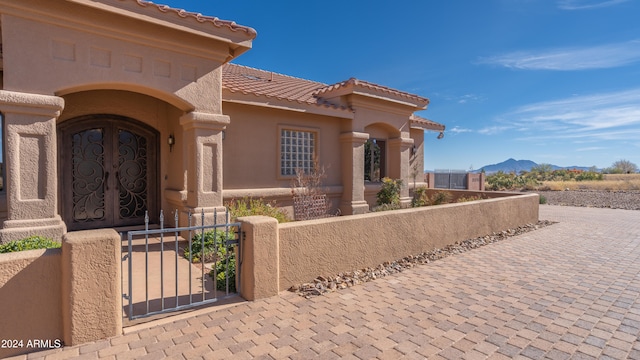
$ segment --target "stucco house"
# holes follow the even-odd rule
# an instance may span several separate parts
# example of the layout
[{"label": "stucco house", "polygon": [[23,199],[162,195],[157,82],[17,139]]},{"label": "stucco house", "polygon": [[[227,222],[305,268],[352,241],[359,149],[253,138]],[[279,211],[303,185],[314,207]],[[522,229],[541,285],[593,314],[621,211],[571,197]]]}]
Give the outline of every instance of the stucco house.
[{"label": "stucco house", "polygon": [[[329,85],[229,63],[251,47],[257,31],[232,22],[138,0],[0,0],[0,25],[2,53],[0,65],[0,112],[2,116],[3,189],[0,193],[0,243],[35,234],[59,238],[67,231],[141,225],[146,210],[155,222],[161,209],[178,212],[183,219],[190,210],[212,214],[227,199],[253,195],[286,202],[294,169],[309,169],[314,158],[327,168],[326,186],[333,208],[345,215],[367,212],[379,185],[374,181],[383,175],[410,181],[412,168],[423,169],[423,131],[444,132],[444,126],[416,116],[414,112],[426,109],[429,99],[356,79]],[[402,189],[402,203],[410,202],[407,185]],[[365,167],[365,148],[374,155]]]}]

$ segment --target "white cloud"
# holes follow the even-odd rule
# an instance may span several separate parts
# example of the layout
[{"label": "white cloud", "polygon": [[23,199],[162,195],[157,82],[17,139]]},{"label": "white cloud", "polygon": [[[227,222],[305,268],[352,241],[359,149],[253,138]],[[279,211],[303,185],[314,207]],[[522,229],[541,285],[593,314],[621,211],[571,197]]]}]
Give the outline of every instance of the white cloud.
[{"label": "white cloud", "polygon": [[457,102],[460,104],[464,104],[468,102],[480,102],[484,101],[484,98],[481,96],[473,94],[466,94],[459,97]]},{"label": "white cloud", "polygon": [[629,1],[630,0],[609,0],[605,1],[599,0],[559,0],[558,3],[558,7],[563,10],[578,10],[599,8],[611,6]]},{"label": "white cloud", "polygon": [[559,139],[582,143],[612,140],[637,140],[640,136],[640,88],[625,91],[572,97],[560,100],[536,103],[520,107],[514,111],[501,117],[499,123],[508,123],[516,129],[524,131],[521,140]]},{"label": "white cloud", "polygon": [[489,126],[491,127],[486,127],[482,129],[478,130],[478,133],[485,135],[495,135],[503,132],[512,128],[511,126]]},{"label": "white cloud", "polygon": [[579,152],[590,151],[595,151],[607,149],[606,147],[585,147],[587,148],[582,148],[574,149]]},{"label": "white cloud", "polygon": [[451,129],[447,130],[447,132],[451,132],[455,134],[471,132],[473,132],[473,130],[465,128],[461,128],[458,126],[456,126]]},{"label": "white cloud", "polygon": [[480,59],[477,63],[484,64],[492,64],[514,69],[529,70],[544,70],[567,71],[612,68],[626,65],[640,61],[640,39],[624,42],[588,47],[573,47],[561,48],[539,51],[521,51]]}]

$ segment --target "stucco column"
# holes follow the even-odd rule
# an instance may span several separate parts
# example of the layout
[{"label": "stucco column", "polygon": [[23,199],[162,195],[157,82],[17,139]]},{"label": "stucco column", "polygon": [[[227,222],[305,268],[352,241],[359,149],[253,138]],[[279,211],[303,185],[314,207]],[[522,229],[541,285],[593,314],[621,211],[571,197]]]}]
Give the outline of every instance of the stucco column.
[{"label": "stucco column", "polygon": [[76,345],[122,334],[121,252],[121,238],[114,229],[100,229],[100,230],[78,231],[67,233],[64,237],[62,245],[62,309],[63,333],[65,345]]},{"label": "stucco column", "polygon": [[249,216],[236,219],[241,223],[242,235],[241,240],[242,254],[240,276],[240,295],[247,300],[255,300],[278,295],[279,290],[279,281],[280,277],[279,268],[279,237],[277,220],[271,217],[263,216]]},{"label": "stucco column", "polygon": [[395,179],[402,179],[403,183],[400,194],[400,205],[404,208],[409,207],[411,203],[411,198],[409,195],[409,184],[412,179],[409,162],[410,158],[410,150],[414,143],[414,139],[401,137],[388,140],[389,149],[388,151],[389,157],[388,168],[389,172],[388,177]]},{"label": "stucco column", "polygon": [[222,185],[223,181],[222,132],[230,121],[229,117],[225,115],[195,112],[190,112],[180,117],[180,123],[184,130],[182,147],[183,153],[183,160],[186,167],[186,200],[183,212],[189,211],[199,213],[203,210],[208,214],[213,213],[214,209],[223,210]]},{"label": "stucco column", "polygon": [[60,239],[67,229],[58,213],[57,141],[56,136],[56,121],[64,106],[64,100],[60,97],[5,91],[0,91],[0,110],[4,117],[5,165],[6,217],[2,223],[0,231],[0,240],[9,241],[33,235],[40,235]]},{"label": "stucco column", "polygon": [[341,213],[347,215],[368,213],[369,207],[364,197],[364,146],[370,134],[357,132],[348,132],[340,134],[342,172],[343,194],[340,206]]}]

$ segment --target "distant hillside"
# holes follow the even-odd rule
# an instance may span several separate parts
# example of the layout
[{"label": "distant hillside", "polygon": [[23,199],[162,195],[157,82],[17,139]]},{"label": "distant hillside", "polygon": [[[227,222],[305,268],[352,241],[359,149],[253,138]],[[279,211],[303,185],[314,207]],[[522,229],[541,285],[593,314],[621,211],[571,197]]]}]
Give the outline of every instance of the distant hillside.
[{"label": "distant hillside", "polygon": [[[507,160],[497,164],[487,165],[482,167],[474,172],[481,172],[484,170],[487,174],[494,173],[500,171],[507,173],[519,173],[522,171],[530,171],[533,167],[539,165],[531,160],[516,160],[511,158]],[[577,166],[562,167],[554,165],[551,166],[553,170],[568,169],[575,169],[587,171],[591,167]]]},{"label": "distant hillside", "polygon": [[486,165],[477,170],[476,172],[481,172],[484,170],[485,173],[494,173],[500,171],[507,173],[513,173],[511,172],[519,173],[522,171],[530,171],[532,167],[539,165],[530,160],[516,160],[510,157],[509,159],[497,164]]}]

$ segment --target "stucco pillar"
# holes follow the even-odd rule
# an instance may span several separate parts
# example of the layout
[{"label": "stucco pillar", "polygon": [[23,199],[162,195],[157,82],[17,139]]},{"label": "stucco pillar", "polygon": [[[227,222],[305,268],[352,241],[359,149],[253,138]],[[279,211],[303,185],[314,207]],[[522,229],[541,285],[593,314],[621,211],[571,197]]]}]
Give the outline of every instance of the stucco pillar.
[{"label": "stucco pillar", "polygon": [[223,210],[222,185],[223,179],[222,132],[230,121],[229,117],[225,115],[195,112],[190,112],[180,118],[180,123],[184,130],[182,147],[183,153],[183,160],[186,167],[186,199],[185,206],[182,210],[183,213],[189,211],[199,213],[203,210],[207,214],[212,214],[215,209]]},{"label": "stucco pillar", "polygon": [[74,345],[120,335],[122,331],[121,255],[121,238],[114,229],[99,229],[101,230],[78,231],[67,233],[64,237],[62,245],[62,303],[63,333],[65,345]]},{"label": "stucco pillar", "polygon": [[264,216],[251,216],[237,218],[241,224],[242,234],[241,240],[242,254],[240,274],[240,295],[247,300],[254,300],[278,295],[280,274],[279,269],[279,246],[278,223],[275,218]]},{"label": "stucco pillar", "polygon": [[0,241],[9,241],[33,235],[38,235],[60,239],[67,229],[58,213],[57,141],[56,136],[56,121],[64,106],[64,100],[60,97],[5,91],[0,91],[0,111],[4,115],[5,132],[4,136],[5,146],[4,150],[5,172],[6,218],[0,227]]},{"label": "stucco pillar", "polygon": [[364,146],[370,134],[357,132],[348,132],[340,134],[342,174],[343,191],[342,200],[340,206],[341,213],[347,215],[368,213],[369,207],[364,197]]},{"label": "stucco pillar", "polygon": [[411,198],[409,195],[409,184],[412,179],[409,162],[410,156],[410,150],[414,143],[414,140],[410,138],[396,138],[387,140],[389,148],[388,152],[389,156],[388,169],[388,177],[395,179],[402,179],[403,183],[401,188],[400,197],[400,204],[402,208],[410,207],[411,202]]}]

